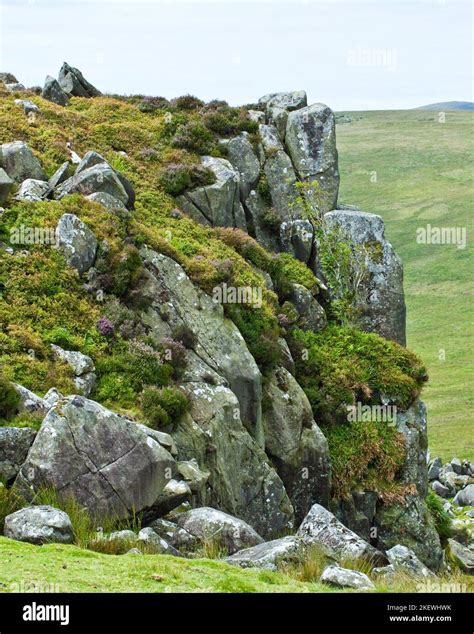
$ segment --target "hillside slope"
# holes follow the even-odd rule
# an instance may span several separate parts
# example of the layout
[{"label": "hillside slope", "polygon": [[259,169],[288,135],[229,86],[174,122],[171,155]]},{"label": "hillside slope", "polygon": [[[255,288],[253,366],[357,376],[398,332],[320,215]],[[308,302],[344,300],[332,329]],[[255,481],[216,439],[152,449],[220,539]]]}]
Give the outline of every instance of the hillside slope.
[{"label": "hillside slope", "polygon": [[[424,392],[429,418],[429,438],[431,453],[450,460],[454,455],[472,458],[474,454],[473,387],[473,297],[472,272],[473,268],[472,225],[472,171],[467,167],[472,156],[474,135],[473,128],[474,114],[465,112],[449,112],[444,123],[439,123],[438,114],[418,111],[401,111],[344,113],[354,119],[351,124],[338,126],[337,133],[341,175],[340,201],[360,205],[364,210],[381,214],[386,224],[386,233],[404,262],[408,346],[419,354],[427,364],[430,380]],[[433,227],[455,227],[467,229],[467,243],[464,249],[448,244],[417,244],[416,230],[429,224]]]}]

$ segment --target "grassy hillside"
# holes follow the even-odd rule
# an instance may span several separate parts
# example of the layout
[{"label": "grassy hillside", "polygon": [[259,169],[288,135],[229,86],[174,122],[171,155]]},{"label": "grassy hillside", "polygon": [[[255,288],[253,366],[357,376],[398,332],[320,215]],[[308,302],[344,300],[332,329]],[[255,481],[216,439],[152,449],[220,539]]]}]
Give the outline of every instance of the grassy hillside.
[{"label": "grassy hillside", "polygon": [[[352,123],[339,125],[337,131],[341,176],[340,202],[356,204],[367,211],[380,214],[386,222],[386,233],[404,262],[406,296],[408,315],[408,346],[422,357],[428,367],[430,382],[423,392],[429,415],[429,436],[431,453],[450,460],[454,455],[474,459],[473,380],[473,263],[472,228],[473,173],[469,166],[472,159],[474,114],[467,112],[447,112],[442,123],[437,113],[417,110],[344,113],[352,118]],[[467,248],[459,249],[456,245],[417,244],[417,229],[428,224],[437,227],[465,227],[467,232]]]}]

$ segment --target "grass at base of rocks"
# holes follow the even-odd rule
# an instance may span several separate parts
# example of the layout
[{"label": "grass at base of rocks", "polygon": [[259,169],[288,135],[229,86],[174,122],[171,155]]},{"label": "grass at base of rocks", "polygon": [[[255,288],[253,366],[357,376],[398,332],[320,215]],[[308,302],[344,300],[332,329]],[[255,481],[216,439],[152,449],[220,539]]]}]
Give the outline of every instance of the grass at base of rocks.
[{"label": "grass at base of rocks", "polygon": [[189,560],[163,555],[125,555],[117,556],[100,554],[73,546],[54,544],[39,546],[18,542],[0,536],[0,591],[13,591],[17,588],[50,588],[59,592],[312,592],[331,591],[328,587],[318,583],[301,583],[280,573],[255,570],[243,570],[222,562],[200,559]]}]

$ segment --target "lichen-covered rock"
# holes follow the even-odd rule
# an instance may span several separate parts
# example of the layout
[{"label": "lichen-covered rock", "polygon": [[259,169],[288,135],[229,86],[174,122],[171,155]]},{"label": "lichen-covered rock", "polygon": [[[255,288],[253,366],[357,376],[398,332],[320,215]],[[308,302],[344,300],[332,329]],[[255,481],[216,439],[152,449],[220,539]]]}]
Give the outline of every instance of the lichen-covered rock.
[{"label": "lichen-covered rock", "polygon": [[304,551],[304,546],[302,542],[294,536],[288,536],[278,539],[262,543],[239,551],[224,560],[230,564],[238,566],[242,568],[258,568],[266,570],[276,571],[279,565],[287,563],[298,559]]},{"label": "lichen-covered rock", "polygon": [[440,457],[436,457],[438,458],[433,459],[429,466],[427,476],[429,481],[436,480],[439,476],[442,465],[443,465],[442,460]]},{"label": "lichen-covered rock", "polygon": [[104,207],[110,211],[114,213],[126,212],[127,208],[122,201],[109,194],[105,192],[97,192],[87,196],[87,199],[100,204]]},{"label": "lichen-covered rock", "polygon": [[464,546],[455,540],[453,539],[448,539],[451,554],[460,567],[465,573],[473,575],[474,573],[474,549]]},{"label": "lichen-covered rock", "polygon": [[46,175],[39,161],[25,142],[21,141],[14,141],[14,142],[3,144],[0,150],[0,163],[3,168],[10,178],[19,184],[27,179],[46,180]]},{"label": "lichen-covered rock", "polygon": [[236,168],[240,175],[240,191],[242,199],[246,199],[252,189],[254,189],[258,181],[260,173],[260,163],[252,145],[249,139],[248,133],[244,133],[225,142],[225,147],[227,151],[227,157],[231,164]]},{"label": "lichen-covered rock", "polygon": [[337,518],[345,525],[365,540],[370,542],[373,535],[371,534],[374,523],[378,498],[378,494],[376,491],[364,490],[353,490],[351,494],[338,500],[334,505],[333,511]]},{"label": "lichen-covered rock", "polygon": [[199,492],[204,486],[209,479],[210,473],[201,470],[196,460],[191,460],[187,461],[182,461],[178,462],[178,471],[181,476],[188,485],[193,494]]},{"label": "lichen-covered rock", "polygon": [[394,340],[402,345],[406,344],[405,325],[406,313],[403,288],[403,270],[401,262],[384,235],[384,223],[380,216],[350,209],[338,209],[325,214],[324,221],[329,230],[337,226],[347,241],[366,249],[366,278],[358,288],[355,306],[359,313],[358,320],[359,327],[363,330],[376,333],[388,339]]},{"label": "lichen-covered rock", "polygon": [[16,99],[15,104],[23,108],[25,115],[29,115],[31,113],[36,114],[40,112],[40,108],[33,102],[31,100],[25,99]]},{"label": "lichen-covered rock", "polygon": [[259,100],[259,105],[263,105],[267,108],[277,107],[289,111],[297,110],[307,106],[307,96],[305,91],[301,90],[299,91],[294,91],[275,93],[269,96],[264,97]]},{"label": "lichen-covered rock", "polygon": [[353,588],[353,589],[366,591],[375,589],[375,586],[366,574],[358,571],[348,569],[333,565],[330,565],[325,568],[320,578],[321,582],[334,586],[344,588]]},{"label": "lichen-covered rock", "polygon": [[0,479],[9,482],[15,478],[26,458],[27,454],[36,435],[36,430],[26,427],[22,428],[14,427],[0,427]]},{"label": "lichen-covered rock", "polygon": [[374,565],[387,563],[385,557],[376,549],[352,531],[343,525],[330,511],[316,503],[311,509],[296,533],[307,545],[320,545],[328,556],[338,561],[348,558],[354,559],[363,558],[371,560]]},{"label": "lichen-covered rock", "polygon": [[69,265],[74,268],[81,274],[85,272],[91,267],[94,262],[97,249],[97,240],[93,232],[88,228],[86,224],[73,214],[64,214],[60,219],[56,231],[58,247]]},{"label": "lichen-covered rock", "polygon": [[140,530],[138,534],[138,542],[146,545],[148,551],[152,550],[154,552],[158,554],[164,554],[182,557],[181,553],[164,539],[157,534],[151,527],[147,527]]},{"label": "lichen-covered rock", "polygon": [[297,179],[291,160],[283,150],[273,151],[266,159],[263,168],[269,186],[273,207],[280,217],[282,222],[294,219],[300,219],[303,211],[298,201],[299,195],[296,185]]},{"label": "lichen-covered rock", "polygon": [[285,136],[285,143],[295,169],[301,180],[309,182],[317,181],[324,195],[319,204],[320,211],[325,212],[336,208],[339,183],[339,178],[334,113],[324,104],[317,103],[289,113]]},{"label": "lichen-covered rock", "polygon": [[67,106],[69,102],[69,98],[68,93],[65,92],[59,83],[56,79],[49,75],[48,75],[45,80],[43,89],[41,95],[43,98],[58,105],[63,106]]},{"label": "lichen-covered rock", "polygon": [[26,179],[21,185],[15,196],[16,199],[22,201],[40,201],[45,198],[50,190],[49,182],[35,179]]},{"label": "lichen-covered rock", "polygon": [[41,414],[45,415],[49,409],[49,404],[42,398],[38,396],[20,384],[12,383],[13,386],[21,398],[18,407],[18,412],[24,412]]},{"label": "lichen-covered rock", "polygon": [[443,551],[441,547],[439,536],[436,530],[433,519],[424,500],[417,495],[406,496],[405,504],[399,503],[379,505],[375,519],[378,540],[377,546],[385,551],[396,545],[402,545],[412,550],[419,559],[429,568],[436,571],[443,566]]},{"label": "lichen-covered rock", "polygon": [[200,543],[199,539],[184,529],[180,527],[174,522],[161,518],[157,518],[151,522],[150,527],[169,544],[178,550],[189,551],[196,549]]},{"label": "lichen-covered rock", "polygon": [[234,227],[247,231],[245,213],[240,201],[240,177],[239,173],[228,160],[209,156],[202,156],[202,165],[213,172],[216,179],[214,183],[187,192],[181,196],[177,200],[183,210],[199,223],[213,226]]},{"label": "lichen-covered rock", "polygon": [[203,542],[210,541],[216,541],[222,544],[230,555],[244,548],[258,544],[263,543],[263,539],[258,534],[251,526],[244,521],[216,509],[207,507],[193,509],[188,512],[179,514],[176,520],[178,526]]},{"label": "lichen-covered rock", "polygon": [[273,371],[267,383],[264,398],[267,405],[263,415],[266,453],[271,459],[283,483],[295,510],[296,522],[301,522],[314,503],[319,503],[327,506],[329,501],[330,481],[330,459],[327,441],[314,420],[310,404],[304,392],[291,374],[282,366]]},{"label": "lichen-covered rock", "polygon": [[69,175],[69,169],[70,165],[69,161],[65,161],[56,171],[53,175],[49,180],[49,185],[52,192],[57,186],[58,186],[67,180]]},{"label": "lichen-covered rock", "polygon": [[145,434],[138,425],[121,417],[95,402],[82,397],[70,396],[58,402],[47,414],[15,482],[16,488],[30,500],[41,486],[53,487],[64,500],[72,496],[93,514],[126,517],[130,511],[138,512],[153,505],[176,472],[176,464],[171,454],[149,435]]},{"label": "lichen-covered rock", "polygon": [[80,376],[84,374],[92,371],[95,369],[93,361],[89,356],[85,355],[78,351],[73,351],[65,350],[55,344],[51,344],[51,347],[56,356],[67,363],[73,370],[76,376]]},{"label": "lichen-covered rock", "polygon": [[81,97],[95,97],[101,95],[100,91],[87,81],[79,70],[64,62],[60,70],[58,80],[61,87],[67,95]]},{"label": "lichen-covered rock", "polygon": [[41,544],[53,542],[69,544],[73,542],[73,528],[69,517],[64,511],[45,505],[41,506],[32,506],[24,508],[9,515],[5,518],[4,531],[4,536],[18,541],[29,542],[35,544]]},{"label": "lichen-covered rock", "polygon": [[301,219],[283,221],[279,230],[281,250],[291,253],[297,259],[307,264],[309,263],[311,258],[313,249],[314,231],[313,226],[309,220]]},{"label": "lichen-covered rock", "polygon": [[400,570],[415,576],[427,577],[434,576],[432,572],[418,559],[414,552],[405,546],[399,544],[386,551],[387,558],[388,558],[395,571]]},{"label": "lichen-covered rock", "polygon": [[61,199],[68,194],[79,193],[85,196],[99,192],[103,192],[108,194],[121,201],[124,205],[128,205],[129,196],[115,171],[107,163],[100,163],[82,170],[71,177],[58,186],[55,191],[55,199]]}]

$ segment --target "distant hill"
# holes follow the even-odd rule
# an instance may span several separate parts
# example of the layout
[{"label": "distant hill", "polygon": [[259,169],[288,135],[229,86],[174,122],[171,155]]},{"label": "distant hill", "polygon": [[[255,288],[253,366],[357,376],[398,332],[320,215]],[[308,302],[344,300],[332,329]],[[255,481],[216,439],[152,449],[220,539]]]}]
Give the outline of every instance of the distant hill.
[{"label": "distant hill", "polygon": [[449,102],[443,102],[425,105],[414,109],[433,110],[474,110],[474,102],[460,101],[451,101]]}]

